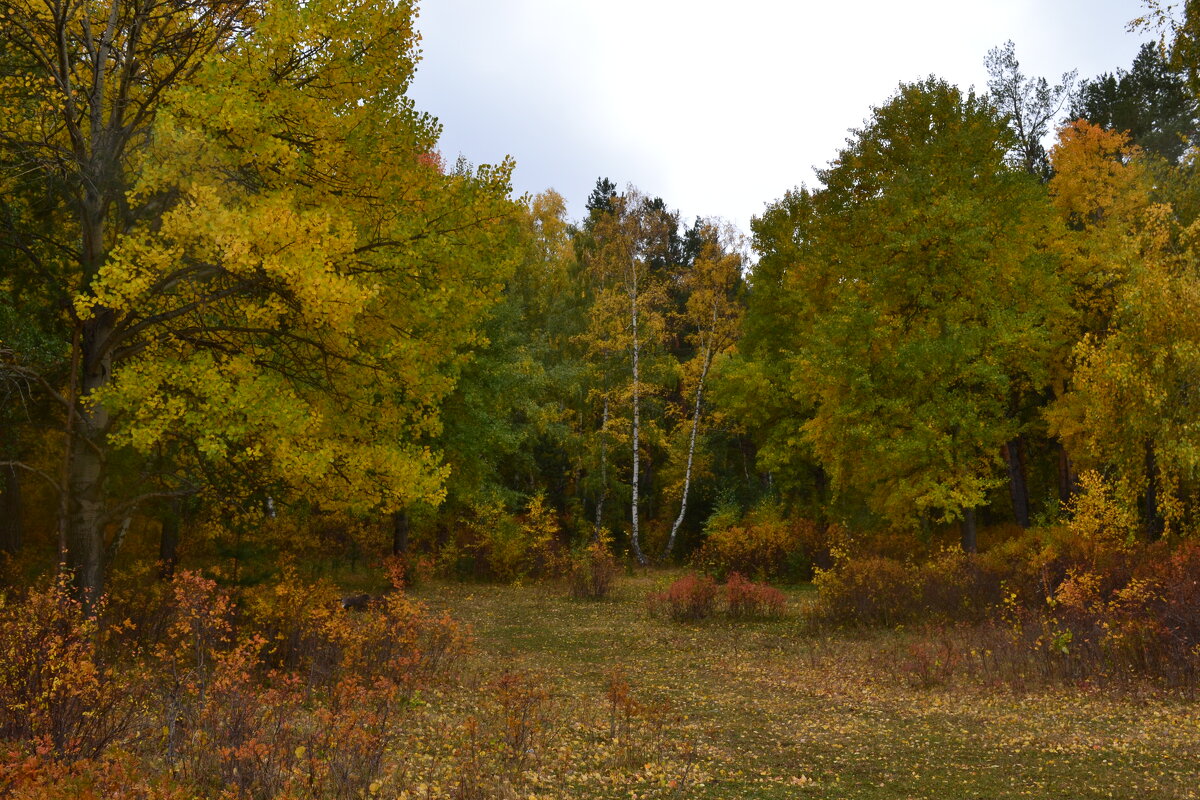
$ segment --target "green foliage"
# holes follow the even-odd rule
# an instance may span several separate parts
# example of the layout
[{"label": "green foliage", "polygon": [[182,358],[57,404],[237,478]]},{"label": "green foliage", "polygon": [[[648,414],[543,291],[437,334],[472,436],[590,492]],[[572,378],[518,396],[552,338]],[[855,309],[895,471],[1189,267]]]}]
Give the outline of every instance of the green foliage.
[{"label": "green foliage", "polygon": [[1187,86],[1184,72],[1170,62],[1159,43],[1147,42],[1142,45],[1129,70],[1118,69],[1115,73],[1106,73],[1081,84],[1069,115],[1070,119],[1083,119],[1105,128],[1127,133],[1134,144],[1173,163],[1178,162],[1197,133],[1197,103]]},{"label": "green foliage", "polygon": [[[1014,409],[1046,379],[1044,320],[1054,306],[1053,265],[1045,254],[1047,208],[1035,180],[1005,165],[1008,135],[998,114],[985,102],[933,79],[905,87],[868,122],[821,176],[826,188],[791,196],[767,218],[788,220],[791,225],[762,227],[759,239],[774,247],[768,264],[777,270],[785,261],[781,290],[800,305],[791,318],[791,340],[780,380],[809,404],[808,420],[788,438],[806,441],[838,489],[862,491],[872,506],[892,521],[914,523],[925,515],[949,521],[986,502],[987,493],[1000,483],[999,452],[1027,424]],[[798,415],[790,414],[780,422],[795,429]]]}]

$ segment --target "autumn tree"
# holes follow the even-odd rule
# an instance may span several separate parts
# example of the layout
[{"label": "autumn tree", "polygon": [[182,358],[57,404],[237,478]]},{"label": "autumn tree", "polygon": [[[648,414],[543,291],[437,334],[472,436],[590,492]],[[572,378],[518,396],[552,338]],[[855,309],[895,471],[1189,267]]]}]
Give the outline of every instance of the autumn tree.
[{"label": "autumn tree", "polygon": [[1084,468],[1099,469],[1110,478],[1117,496],[1131,506],[1139,501],[1146,532],[1153,537],[1184,520],[1189,493],[1194,490],[1197,463],[1190,421],[1196,412],[1188,387],[1197,380],[1197,331],[1192,321],[1198,298],[1194,226],[1182,223],[1160,178],[1125,134],[1080,121],[1065,127],[1052,154],[1057,174],[1049,186],[1064,228],[1057,241],[1063,283],[1070,289],[1070,310],[1056,322],[1062,346],[1055,361],[1056,400],[1046,412],[1054,432],[1061,437]]},{"label": "autumn tree", "polygon": [[[491,250],[493,231],[511,216],[506,167],[463,176],[444,172],[434,156],[438,127],[404,97],[417,56],[413,4],[368,0],[348,6],[331,0],[195,3],[114,0],[109,5],[4,2],[0,7],[4,41],[22,57],[3,85],[2,162],[39,177],[57,224],[37,251],[26,246],[32,227],[29,218],[6,220],[2,243],[68,302],[71,371],[57,394],[68,433],[64,475],[65,557],[89,601],[103,589],[105,530],[144,497],[120,494],[110,467],[115,447],[144,459],[161,450],[195,465],[193,476],[216,464],[225,476],[264,476],[279,487],[355,511],[388,511],[409,501],[439,497],[444,471],[420,439],[437,428],[437,405],[449,390],[482,311],[492,304],[507,265],[505,249]],[[150,495],[172,495],[194,487],[156,487]]]},{"label": "autumn tree", "polygon": [[[631,188],[621,195],[609,198],[607,207],[596,208],[590,233],[594,243],[587,252],[585,265],[595,290],[586,337],[586,350],[607,367],[602,367],[605,385],[601,399],[604,410],[600,432],[602,447],[606,447],[612,407],[617,402],[629,410],[628,432],[631,461],[630,494],[630,546],[636,560],[643,565],[647,560],[641,544],[639,503],[641,490],[644,437],[643,412],[651,385],[645,379],[645,357],[661,346],[667,322],[663,312],[665,297],[662,266],[669,263],[673,236],[677,235],[678,221],[675,215],[667,212],[661,201],[651,200]],[[617,356],[623,357],[627,380],[608,382]],[[607,455],[603,455],[602,469],[607,469]]]},{"label": "autumn tree", "polygon": [[1053,296],[1052,266],[1044,253],[1046,208],[1042,191],[1031,177],[1005,163],[1013,142],[1002,117],[983,99],[933,79],[902,87],[890,102],[878,108],[821,177],[824,189],[796,195],[791,240],[793,293],[807,298],[791,356],[791,391],[809,397],[813,411],[802,432],[836,486],[862,490],[875,510],[900,523],[920,519],[963,520],[963,549],[974,550],[975,511],[1004,479],[998,467],[1001,448],[1023,430],[1014,402],[1044,379],[1042,324]]},{"label": "autumn tree", "polygon": [[742,309],[738,291],[740,287],[743,262],[739,234],[730,226],[706,222],[697,225],[698,252],[682,277],[681,288],[686,297],[684,321],[695,355],[681,366],[686,397],[692,398],[690,422],[680,427],[686,431],[686,457],[680,497],[679,513],[672,524],[664,550],[664,558],[672,553],[679,529],[685,519],[705,398],[705,389],[714,361],[728,354],[739,334]]}]

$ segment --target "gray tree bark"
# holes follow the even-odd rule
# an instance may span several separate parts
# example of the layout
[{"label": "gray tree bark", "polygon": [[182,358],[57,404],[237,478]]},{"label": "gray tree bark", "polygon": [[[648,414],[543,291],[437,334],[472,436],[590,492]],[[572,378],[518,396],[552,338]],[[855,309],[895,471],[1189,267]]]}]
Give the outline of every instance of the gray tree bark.
[{"label": "gray tree bark", "polygon": [[961,548],[964,553],[973,554],[977,552],[977,533],[976,510],[973,508],[964,509],[961,525]]},{"label": "gray tree bark", "polygon": [[0,551],[13,555],[19,553],[23,545],[24,534],[23,521],[23,513],[20,477],[16,465],[0,466],[3,477],[3,486],[0,492]]},{"label": "gray tree bark", "polygon": [[1010,495],[1012,501],[1015,521],[1023,528],[1029,528],[1031,523],[1028,492],[1023,455],[1023,440],[1018,436],[1003,446],[1003,454],[1006,464],[1009,477]]}]

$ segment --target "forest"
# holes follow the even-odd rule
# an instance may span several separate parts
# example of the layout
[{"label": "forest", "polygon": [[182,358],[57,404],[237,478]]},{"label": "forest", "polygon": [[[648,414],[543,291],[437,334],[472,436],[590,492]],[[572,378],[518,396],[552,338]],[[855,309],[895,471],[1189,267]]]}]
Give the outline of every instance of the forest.
[{"label": "forest", "polygon": [[986,53],[987,89],[967,90],[930,75],[880,99],[816,177],[768,203],[747,234],[717,217],[684,219],[667,197],[600,175],[579,219],[555,191],[515,196],[511,160],[479,166],[439,151],[440,123],[407,96],[421,56],[416,0],[0,0],[0,797],[58,800],[650,797],[1197,797],[1200,636],[1200,3],[1148,4],[1134,26],[1149,37],[1129,67],[1093,77],[1025,75],[1011,41]]}]

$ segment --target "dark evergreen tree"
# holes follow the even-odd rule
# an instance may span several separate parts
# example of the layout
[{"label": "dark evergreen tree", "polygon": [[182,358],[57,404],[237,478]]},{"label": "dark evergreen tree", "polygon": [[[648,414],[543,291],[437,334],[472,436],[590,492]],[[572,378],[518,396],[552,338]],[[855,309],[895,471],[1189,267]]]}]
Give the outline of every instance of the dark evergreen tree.
[{"label": "dark evergreen tree", "polygon": [[1104,74],[1083,83],[1069,114],[1071,120],[1083,118],[1094,124],[1128,133],[1133,143],[1174,163],[1178,162],[1195,136],[1199,125],[1197,100],[1188,89],[1185,73],[1171,64],[1157,43],[1146,43],[1142,47],[1128,72],[1121,70]]}]

